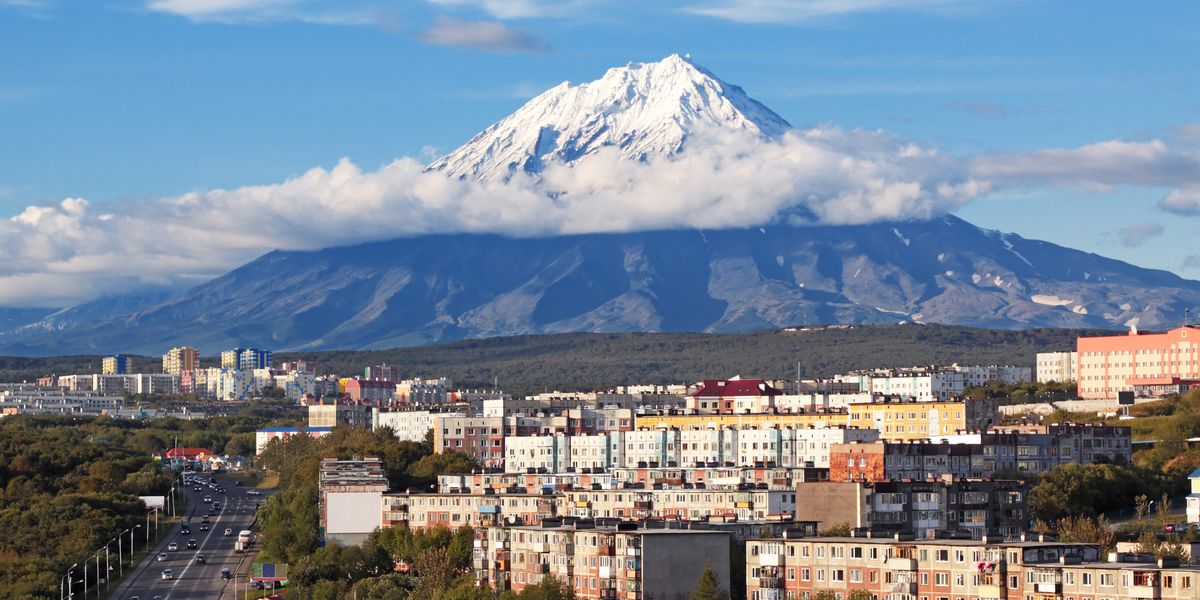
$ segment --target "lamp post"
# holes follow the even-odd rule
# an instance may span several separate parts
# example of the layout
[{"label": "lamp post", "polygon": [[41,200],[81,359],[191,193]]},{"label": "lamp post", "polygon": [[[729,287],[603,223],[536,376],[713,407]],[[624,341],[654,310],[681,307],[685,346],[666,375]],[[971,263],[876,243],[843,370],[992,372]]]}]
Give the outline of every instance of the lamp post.
[{"label": "lamp post", "polygon": [[109,579],[111,579],[110,549],[110,546],[113,541],[118,541],[120,537],[109,540],[105,545],[105,590],[107,590],[109,585]]},{"label": "lamp post", "polygon": [[135,555],[134,540],[135,529],[141,528],[141,524],[136,524],[129,530],[131,543],[130,549],[131,561],[131,570],[133,567],[133,559]]},{"label": "lamp post", "polygon": [[66,593],[70,595],[70,581],[71,573],[74,568],[78,566],[78,563],[74,563],[62,578],[60,578],[60,600],[63,600],[64,596],[64,580],[66,580]]}]

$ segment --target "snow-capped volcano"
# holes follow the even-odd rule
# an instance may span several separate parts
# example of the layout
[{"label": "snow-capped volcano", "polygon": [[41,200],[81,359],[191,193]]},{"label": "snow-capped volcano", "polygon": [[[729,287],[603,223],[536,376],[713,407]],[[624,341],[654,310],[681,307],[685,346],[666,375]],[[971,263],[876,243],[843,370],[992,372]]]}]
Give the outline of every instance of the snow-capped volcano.
[{"label": "snow-capped volcano", "polygon": [[429,168],[457,177],[503,179],[518,171],[537,173],[551,160],[569,164],[604,147],[616,146],[626,159],[641,160],[648,156],[671,154],[680,150],[687,135],[698,127],[715,126],[749,130],[773,139],[792,127],[788,122],[746,94],[741,88],[724,82],[687,58],[674,54],[658,62],[632,64],[610,70],[599,80],[574,86],[567,81],[535,97],[511,115],[481,132],[461,147],[431,164]]}]

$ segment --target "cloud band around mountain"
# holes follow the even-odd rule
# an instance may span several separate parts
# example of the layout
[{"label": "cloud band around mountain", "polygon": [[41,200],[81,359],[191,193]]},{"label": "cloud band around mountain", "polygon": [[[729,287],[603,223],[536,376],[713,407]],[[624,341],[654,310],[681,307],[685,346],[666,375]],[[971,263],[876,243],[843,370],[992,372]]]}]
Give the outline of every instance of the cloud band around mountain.
[{"label": "cloud band around mountain", "polygon": [[[641,162],[622,159],[614,148],[604,149],[569,166],[550,163],[538,178],[519,173],[506,181],[471,181],[426,171],[422,161],[400,158],[376,171],[365,172],[345,158],[332,168],[316,168],[282,183],[127,202],[107,206],[73,198],[51,206],[32,206],[0,224],[0,306],[60,306],[141,286],[204,281],[274,248],[301,250],[431,233],[484,232],[523,236],[681,228],[717,229],[778,223],[851,224],[927,218],[954,210],[993,191],[1018,187],[1069,185],[1102,186],[1134,185],[1170,189],[1167,198],[1188,198],[1200,180],[1200,152],[1190,145],[1171,146],[1163,142],[1106,142],[1075,148],[957,158],[883,132],[822,128],[790,132],[775,142],[739,131],[700,131],[690,138],[687,151]],[[1178,199],[1179,213],[1192,212],[1192,203]]]}]

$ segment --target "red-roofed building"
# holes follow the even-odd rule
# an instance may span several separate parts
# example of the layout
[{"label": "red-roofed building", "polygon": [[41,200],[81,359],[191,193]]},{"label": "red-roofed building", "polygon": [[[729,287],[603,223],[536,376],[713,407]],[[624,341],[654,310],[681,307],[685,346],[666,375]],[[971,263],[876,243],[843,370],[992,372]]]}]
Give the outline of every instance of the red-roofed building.
[{"label": "red-roofed building", "polygon": [[189,460],[202,461],[207,460],[212,457],[212,453],[209,449],[203,448],[170,448],[165,454],[165,458],[172,460]]},{"label": "red-roofed building", "polygon": [[688,394],[688,408],[697,413],[704,414],[740,414],[768,412],[774,405],[774,398],[783,394],[761,379],[745,379],[735,377],[728,380],[704,380],[699,387]]}]

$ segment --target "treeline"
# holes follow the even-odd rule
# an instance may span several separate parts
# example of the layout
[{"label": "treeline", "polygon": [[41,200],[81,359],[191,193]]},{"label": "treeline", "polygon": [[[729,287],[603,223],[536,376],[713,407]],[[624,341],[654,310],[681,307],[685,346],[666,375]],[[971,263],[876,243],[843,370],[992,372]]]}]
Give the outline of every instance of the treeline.
[{"label": "treeline", "polygon": [[[0,533],[0,598],[50,598],[58,593],[60,578],[72,564],[80,563],[123,530],[145,521],[146,511],[138,496],[167,494],[175,478],[163,469],[150,453],[170,448],[177,436],[181,445],[207,446],[219,450],[232,444],[242,449],[247,440],[253,450],[253,431],[267,423],[254,417],[231,417],[198,421],[159,420],[151,421],[116,420],[105,417],[92,418],[19,415],[0,418]],[[116,546],[112,545],[111,562],[116,569]],[[94,566],[87,576],[95,579]],[[83,570],[75,569],[78,578]]]},{"label": "treeline", "polygon": [[302,358],[315,361],[322,372],[359,373],[364,366],[383,363],[396,365],[405,376],[449,376],[459,387],[491,387],[495,381],[508,392],[525,393],[552,390],[604,389],[630,383],[677,383],[737,375],[789,379],[799,376],[807,378],[828,376],[853,369],[928,364],[1009,364],[1034,366],[1036,352],[1074,348],[1076,336],[1111,333],[1098,330],[1041,329],[1019,330],[989,330],[954,326],[909,324],[855,326],[791,332],[774,329],[742,334],[652,333],[530,335],[462,341],[448,344],[383,350],[277,353],[276,360]]}]

